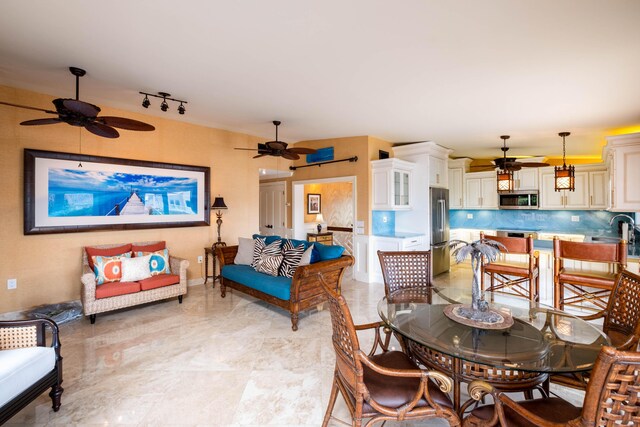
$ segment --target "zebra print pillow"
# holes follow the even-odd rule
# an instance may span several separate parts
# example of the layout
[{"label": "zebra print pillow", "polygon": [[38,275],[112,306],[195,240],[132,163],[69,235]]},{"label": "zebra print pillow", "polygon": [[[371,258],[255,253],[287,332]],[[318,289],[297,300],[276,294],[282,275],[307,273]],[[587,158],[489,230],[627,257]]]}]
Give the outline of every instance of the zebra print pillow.
[{"label": "zebra print pillow", "polygon": [[281,240],[277,240],[268,245],[265,244],[266,238],[256,238],[254,246],[253,259],[251,265],[257,272],[257,266],[260,259],[262,255],[269,255],[273,256],[281,254]]},{"label": "zebra print pillow", "polygon": [[268,274],[272,276],[277,276],[283,257],[281,254],[275,255],[270,255],[263,253],[260,257],[255,270],[258,272]]},{"label": "zebra print pillow", "polygon": [[282,248],[282,252],[283,258],[279,271],[278,275],[290,278],[292,278],[294,274],[296,269],[299,265],[302,257],[305,251],[304,244],[300,244],[299,246],[295,246],[290,240],[286,240]]}]

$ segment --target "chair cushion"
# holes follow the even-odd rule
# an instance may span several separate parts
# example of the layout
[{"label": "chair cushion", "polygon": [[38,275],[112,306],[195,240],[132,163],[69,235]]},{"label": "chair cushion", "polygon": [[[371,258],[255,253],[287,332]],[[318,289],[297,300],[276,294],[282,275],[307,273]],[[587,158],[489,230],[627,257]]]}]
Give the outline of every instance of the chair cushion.
[{"label": "chair cushion", "polygon": [[230,265],[223,266],[221,274],[223,278],[231,280],[280,299],[283,300],[290,300],[290,290],[292,279],[280,276],[273,277],[263,273],[256,272],[251,266],[241,265]]},{"label": "chair cushion", "polygon": [[139,281],[141,291],[149,290],[166,286],[174,285],[175,284],[180,283],[180,276],[173,274],[159,274],[161,275],[152,276],[146,279]]},{"label": "chair cushion", "polygon": [[96,300],[98,299],[122,295],[139,292],[141,289],[139,282],[109,282],[97,287],[95,293]]},{"label": "chair cushion", "polygon": [[55,350],[50,347],[31,347],[22,349],[0,350],[0,408],[54,369],[55,365]]},{"label": "chair cushion", "polygon": [[[517,402],[522,408],[548,421],[559,423],[564,423],[581,416],[581,409],[560,398],[545,398]],[[532,423],[529,419],[518,414],[513,410],[505,405],[503,406],[508,427],[537,427],[537,424]],[[475,409],[471,412],[471,416],[484,420],[488,420],[493,416],[494,410],[494,405],[486,405]]]},{"label": "chair cushion", "polygon": [[567,269],[560,270],[558,277],[560,282],[576,283],[584,285],[607,289],[611,289],[615,282],[616,275],[612,273],[592,271],[587,271]]},{"label": "chair cushion", "polygon": [[[372,399],[381,404],[390,407],[397,408],[411,401],[418,389],[420,382],[420,378],[409,378],[391,377],[380,374],[363,365],[364,370],[363,375],[365,384],[370,394]],[[387,368],[400,369],[410,369],[420,371],[417,366],[406,354],[399,351],[390,351],[385,353],[375,355],[370,358],[374,363]],[[433,400],[437,403],[444,407],[451,408],[453,407],[451,400],[435,383],[429,381],[428,389]],[[363,408],[364,413],[378,412],[365,402]],[[417,406],[428,406],[427,401],[423,398],[418,402]]]}]

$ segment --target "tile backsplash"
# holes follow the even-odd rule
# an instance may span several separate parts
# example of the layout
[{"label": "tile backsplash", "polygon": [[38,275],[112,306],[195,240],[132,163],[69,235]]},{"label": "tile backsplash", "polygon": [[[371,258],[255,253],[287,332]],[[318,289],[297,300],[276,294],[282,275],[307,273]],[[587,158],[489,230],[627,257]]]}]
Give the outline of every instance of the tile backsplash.
[{"label": "tile backsplash", "polygon": [[372,231],[374,235],[391,235],[395,233],[395,211],[381,211],[373,210],[372,213]]},{"label": "tile backsplash", "polygon": [[[519,229],[535,231],[572,233],[581,234],[617,234],[616,223],[613,227],[608,224],[612,217],[621,213],[604,211],[564,210],[560,211],[546,210],[450,210],[450,228],[491,229]],[[634,213],[627,213],[630,217],[634,217]]]}]

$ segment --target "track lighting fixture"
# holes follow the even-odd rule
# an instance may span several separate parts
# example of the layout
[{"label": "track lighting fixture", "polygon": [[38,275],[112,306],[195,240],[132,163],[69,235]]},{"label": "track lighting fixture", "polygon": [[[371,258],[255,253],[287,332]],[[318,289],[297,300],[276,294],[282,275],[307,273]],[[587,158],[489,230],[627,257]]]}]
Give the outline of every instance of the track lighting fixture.
[{"label": "track lighting fixture", "polygon": [[171,94],[164,92],[159,92],[155,94],[143,92],[138,92],[141,94],[145,95],[145,96],[142,102],[142,106],[147,109],[151,104],[148,96],[150,96],[163,99],[160,105],[160,109],[164,112],[168,111],[169,107],[167,100],[178,102],[181,104],[177,107],[178,114],[184,115],[186,111],[184,104],[188,103],[187,101],[171,98]]}]

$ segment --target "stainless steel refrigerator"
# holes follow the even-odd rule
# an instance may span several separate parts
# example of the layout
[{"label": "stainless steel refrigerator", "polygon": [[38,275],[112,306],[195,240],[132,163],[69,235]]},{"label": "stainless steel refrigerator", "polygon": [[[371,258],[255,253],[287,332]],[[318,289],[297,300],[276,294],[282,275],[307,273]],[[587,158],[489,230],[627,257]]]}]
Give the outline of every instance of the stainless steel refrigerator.
[{"label": "stainless steel refrigerator", "polygon": [[449,190],[438,188],[430,188],[431,214],[431,242],[432,264],[433,276],[449,271],[450,267],[450,259],[449,236],[450,231],[449,224]]}]

